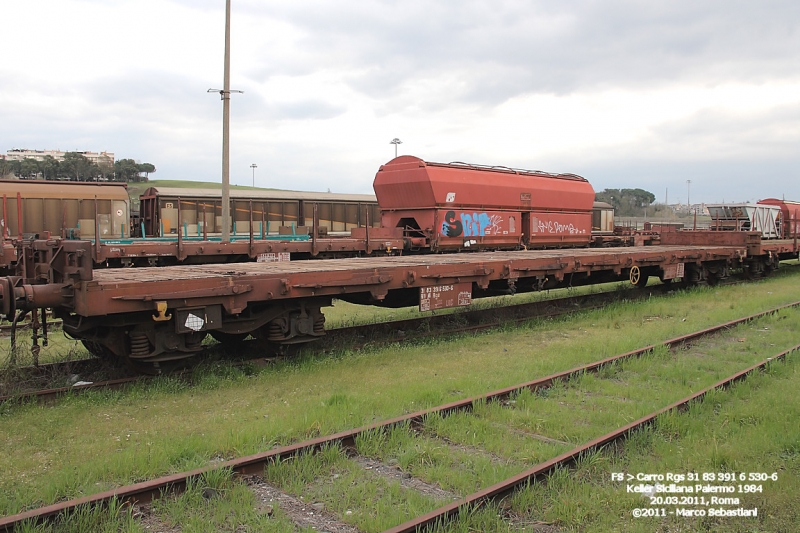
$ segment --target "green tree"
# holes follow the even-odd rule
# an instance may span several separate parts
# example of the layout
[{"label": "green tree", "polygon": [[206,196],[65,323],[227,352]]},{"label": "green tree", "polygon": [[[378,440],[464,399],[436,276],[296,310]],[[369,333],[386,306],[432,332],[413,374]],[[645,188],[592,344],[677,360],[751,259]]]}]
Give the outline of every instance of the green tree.
[{"label": "green tree", "polygon": [[150,173],[156,172],[156,168],[153,164],[149,163],[142,163],[138,165],[139,173],[145,173],[144,182],[148,181]]},{"label": "green tree", "polygon": [[59,166],[62,173],[62,175],[68,176],[70,180],[77,181],[88,181],[91,177],[91,170],[92,164],[90,160],[81,154],[76,152],[66,152],[62,161]]},{"label": "green tree", "polygon": [[115,167],[110,158],[106,156],[102,156],[98,159],[98,163],[95,165],[97,174],[105,180],[107,180],[110,175],[114,174],[115,170]]},{"label": "green tree", "polygon": [[14,167],[13,162],[5,158],[0,158],[0,179],[14,173]]},{"label": "green tree", "polygon": [[30,158],[24,158],[20,163],[19,167],[18,176],[22,178],[34,178],[38,175],[39,171],[39,162],[34,159]]},{"label": "green tree", "polygon": [[42,173],[45,180],[50,180],[54,179],[58,176],[59,170],[59,163],[56,159],[49,155],[45,155],[43,160],[39,162],[39,168]]},{"label": "green tree", "polygon": [[117,181],[135,181],[139,173],[139,168],[136,162],[132,159],[120,159],[115,162],[114,167]]},{"label": "green tree", "polygon": [[596,194],[596,200],[611,204],[615,209],[616,214],[620,216],[641,216],[646,208],[650,206],[655,200],[655,195],[648,191],[639,188],[635,189],[606,189]]}]

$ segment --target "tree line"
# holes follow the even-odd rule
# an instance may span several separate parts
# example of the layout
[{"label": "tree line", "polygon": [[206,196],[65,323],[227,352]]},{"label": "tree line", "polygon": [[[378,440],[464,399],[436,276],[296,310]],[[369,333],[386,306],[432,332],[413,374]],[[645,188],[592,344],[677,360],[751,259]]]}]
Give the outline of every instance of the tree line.
[{"label": "tree line", "polygon": [[120,159],[113,163],[108,159],[101,158],[96,164],[80,153],[74,152],[66,152],[61,162],[48,154],[41,161],[31,158],[15,161],[0,159],[0,177],[12,174],[22,179],[33,179],[83,181],[109,181],[132,182],[147,182],[150,174],[156,171],[156,167],[150,163],[137,163],[132,159]]},{"label": "tree line", "polygon": [[639,188],[635,189],[606,189],[600,192],[596,193],[596,201],[605,202],[614,206],[616,216],[642,216],[647,208],[654,202],[656,198],[654,194],[648,191]]}]

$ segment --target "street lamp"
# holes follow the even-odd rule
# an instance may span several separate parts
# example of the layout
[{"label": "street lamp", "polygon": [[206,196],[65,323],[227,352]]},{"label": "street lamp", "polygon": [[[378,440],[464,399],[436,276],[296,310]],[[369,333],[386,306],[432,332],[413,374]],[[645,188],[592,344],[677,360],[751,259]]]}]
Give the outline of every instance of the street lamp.
[{"label": "street lamp", "polygon": [[254,163],[250,165],[251,170],[252,168],[253,174],[253,187],[255,187],[255,179],[254,181],[255,170],[257,167],[258,166]]},{"label": "street lamp", "polygon": [[686,180],[687,186],[687,206],[690,210],[690,188],[691,180]]},{"label": "street lamp", "polygon": [[390,144],[393,144],[395,148],[395,158],[397,157],[397,153],[398,145],[403,143],[402,142],[399,138],[394,138],[391,142],[390,140]]}]

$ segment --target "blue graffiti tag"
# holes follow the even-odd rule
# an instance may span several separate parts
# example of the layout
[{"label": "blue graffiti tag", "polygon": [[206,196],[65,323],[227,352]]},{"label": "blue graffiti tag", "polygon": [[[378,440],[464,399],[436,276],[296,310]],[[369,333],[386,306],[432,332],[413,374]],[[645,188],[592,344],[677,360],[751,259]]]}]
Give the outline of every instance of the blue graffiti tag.
[{"label": "blue graffiti tag", "polygon": [[484,236],[487,228],[491,225],[490,217],[484,212],[480,213],[473,213],[472,215],[465,213],[460,214],[464,232],[464,236],[468,237],[475,236]]}]

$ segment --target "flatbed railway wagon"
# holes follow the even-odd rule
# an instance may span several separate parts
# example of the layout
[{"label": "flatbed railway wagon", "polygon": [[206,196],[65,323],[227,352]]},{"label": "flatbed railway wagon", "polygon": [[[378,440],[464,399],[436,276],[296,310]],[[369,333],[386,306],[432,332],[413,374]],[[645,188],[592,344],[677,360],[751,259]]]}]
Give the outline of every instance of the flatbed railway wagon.
[{"label": "flatbed railway wagon", "polygon": [[777,267],[779,260],[798,258],[798,248],[796,240],[763,241],[757,232],[673,232],[664,235],[670,241],[663,245],[616,248],[565,248],[553,250],[503,251],[337,259],[317,261],[191,265],[130,269],[94,269],[87,248],[91,243],[58,239],[27,241],[22,248],[16,276],[0,277],[0,314],[17,321],[27,313],[50,307],[63,322],[64,332],[80,340],[97,356],[123,359],[147,371],[158,371],[164,362],[189,358],[200,352],[206,334],[226,342],[252,335],[270,346],[308,342],[325,335],[323,309],[336,298],[355,303],[397,307],[419,304],[421,311],[470,304],[473,298],[629,279],[642,287],[653,275],[666,283],[679,279],[690,284],[705,281],[713,283],[740,269],[752,276],[764,274]]}]

